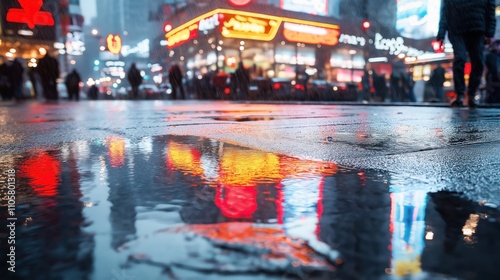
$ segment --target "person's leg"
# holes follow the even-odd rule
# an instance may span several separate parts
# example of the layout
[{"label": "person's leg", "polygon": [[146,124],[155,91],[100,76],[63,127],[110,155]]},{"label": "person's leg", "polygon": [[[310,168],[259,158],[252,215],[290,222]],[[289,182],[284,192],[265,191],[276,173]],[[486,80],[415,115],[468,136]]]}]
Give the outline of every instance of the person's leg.
[{"label": "person's leg", "polygon": [[172,93],[170,94],[172,94],[171,98],[172,100],[176,100],[177,88],[176,84],[174,83],[171,84],[172,89]]},{"label": "person's leg", "polygon": [[453,47],[454,52],[453,69],[453,76],[455,92],[457,96],[457,101],[461,101],[466,90],[464,76],[464,72],[465,64],[467,60],[467,54],[466,49],[465,42],[461,35],[449,34],[449,39]]},{"label": "person's leg", "polygon": [[178,86],[180,90],[181,95],[181,99],[183,100],[186,99],[184,87],[182,83],[182,81],[180,81]]},{"label": "person's leg", "polygon": [[470,101],[474,101],[475,94],[480,85],[485,63],[483,54],[484,50],[485,43],[484,38],[484,34],[478,33],[473,33],[465,35],[465,41],[467,49],[471,62],[471,71],[467,93]]}]

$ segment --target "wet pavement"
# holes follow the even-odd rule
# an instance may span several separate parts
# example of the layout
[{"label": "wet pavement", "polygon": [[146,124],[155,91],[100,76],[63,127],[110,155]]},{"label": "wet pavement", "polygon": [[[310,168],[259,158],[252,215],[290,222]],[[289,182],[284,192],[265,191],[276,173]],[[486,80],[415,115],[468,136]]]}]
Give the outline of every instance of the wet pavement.
[{"label": "wet pavement", "polygon": [[[102,102],[0,104],[0,175],[2,203],[0,257],[2,264],[1,279],[393,279],[500,279],[500,210],[500,109],[461,109],[416,107],[383,107],[152,101],[148,102]],[[8,224],[15,219],[15,273],[8,271],[10,246]],[[15,210],[10,214],[7,181],[15,176]]]}]

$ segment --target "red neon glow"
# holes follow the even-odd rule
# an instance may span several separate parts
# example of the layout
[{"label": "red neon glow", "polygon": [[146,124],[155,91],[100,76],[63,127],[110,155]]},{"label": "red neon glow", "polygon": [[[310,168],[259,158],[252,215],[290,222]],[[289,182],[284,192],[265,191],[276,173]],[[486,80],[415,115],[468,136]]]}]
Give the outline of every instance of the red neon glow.
[{"label": "red neon glow", "polygon": [[431,41],[432,47],[436,54],[437,53],[443,53],[444,51],[444,45],[441,41],[435,40]]},{"label": "red neon glow", "polygon": [[252,0],[228,0],[229,3],[235,6],[240,6],[238,7],[244,6],[249,4]]},{"label": "red neon glow", "polygon": [[363,21],[362,26],[364,30],[366,30],[370,28],[371,24],[368,20],[364,20],[366,21]]},{"label": "red neon glow", "polygon": [[167,23],[167,24],[164,25],[164,31],[167,32],[171,31],[172,29],[172,25]]},{"label": "red neon glow", "polygon": [[37,195],[47,197],[54,196],[58,194],[57,188],[59,184],[60,164],[58,160],[52,155],[46,152],[42,152],[37,155],[25,161],[21,167],[21,172],[22,176],[28,178],[30,181],[29,185],[35,191]]},{"label": "red neon glow", "polygon": [[224,91],[225,94],[229,94],[230,92],[230,88],[225,88]]},{"label": "red neon glow", "polygon": [[51,13],[49,12],[40,11],[43,4],[43,0],[18,0],[18,1],[22,8],[13,8],[9,9],[6,18],[7,22],[26,23],[31,30],[37,25],[54,26],[54,20]]},{"label": "red neon glow", "polygon": [[219,207],[223,215],[229,218],[240,219],[251,219],[253,214],[257,209],[257,189],[253,186],[246,187],[238,186],[232,186],[224,187],[220,186],[217,190],[215,201],[216,206]]}]

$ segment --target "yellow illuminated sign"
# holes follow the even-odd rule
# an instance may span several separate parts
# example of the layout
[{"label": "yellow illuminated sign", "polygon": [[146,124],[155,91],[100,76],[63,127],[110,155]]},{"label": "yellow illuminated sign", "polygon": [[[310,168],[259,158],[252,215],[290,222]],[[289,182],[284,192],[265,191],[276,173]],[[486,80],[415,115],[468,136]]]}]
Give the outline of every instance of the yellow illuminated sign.
[{"label": "yellow illuminated sign", "polygon": [[339,29],[328,28],[302,24],[297,24],[293,23],[285,22],[283,32],[284,36],[288,41],[292,42],[296,42],[312,44],[319,44],[333,46],[338,44],[339,40],[340,33]]},{"label": "yellow illuminated sign", "polygon": [[[197,37],[198,35],[198,24],[192,24],[174,33],[169,32],[165,37],[166,37],[167,41],[167,46],[172,48],[176,46],[178,46],[188,41]],[[172,35],[167,35],[170,34]]]},{"label": "yellow illuminated sign", "polygon": [[108,50],[113,54],[119,54],[121,51],[122,45],[122,41],[120,36],[118,35],[109,34],[106,39],[106,42]]},{"label": "yellow illuminated sign", "polygon": [[230,38],[253,39],[266,41],[270,41],[274,38],[281,23],[281,21],[277,21],[264,18],[260,17],[238,15],[224,14],[224,18],[221,29],[221,34],[225,37]]},{"label": "yellow illuminated sign", "polygon": [[[274,39],[281,24],[283,22],[322,28],[338,31],[340,26],[332,24],[308,21],[299,19],[289,18],[249,12],[227,9],[216,9],[199,16],[169,31],[165,36],[167,40],[176,34],[194,25],[198,25],[201,20],[208,18],[216,14],[221,15],[221,32],[224,37],[235,38],[249,39],[267,41]],[[178,42],[186,42],[186,32],[182,35],[178,35],[185,40],[181,40]],[[190,36],[188,40],[193,39],[191,31]],[[171,46],[178,46],[175,43]],[[338,41],[338,34],[336,37]]]}]

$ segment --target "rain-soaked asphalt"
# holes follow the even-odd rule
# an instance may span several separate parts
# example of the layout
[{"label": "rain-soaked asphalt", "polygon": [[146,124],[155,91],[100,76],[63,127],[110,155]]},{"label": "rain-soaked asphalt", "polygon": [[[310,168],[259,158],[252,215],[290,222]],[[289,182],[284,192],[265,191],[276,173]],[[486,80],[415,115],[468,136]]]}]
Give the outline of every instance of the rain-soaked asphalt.
[{"label": "rain-soaked asphalt", "polygon": [[[155,101],[147,102],[97,102],[0,104],[0,184],[1,206],[0,279],[412,279],[500,279],[500,109],[462,109],[419,107],[379,107],[320,105],[301,105]],[[8,211],[9,194],[17,206]],[[15,227],[14,237],[7,226],[13,223]],[[6,263],[12,256],[13,245],[15,263]],[[16,178],[10,186],[9,178]]]}]

